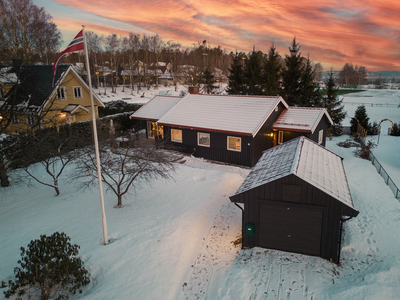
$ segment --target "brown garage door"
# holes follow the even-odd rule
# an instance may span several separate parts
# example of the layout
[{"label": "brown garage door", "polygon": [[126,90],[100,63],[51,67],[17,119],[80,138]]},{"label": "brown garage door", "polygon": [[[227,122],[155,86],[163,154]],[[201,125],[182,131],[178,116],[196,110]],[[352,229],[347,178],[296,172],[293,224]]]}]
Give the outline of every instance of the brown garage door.
[{"label": "brown garage door", "polygon": [[299,205],[287,203],[267,202],[260,203],[259,236],[259,243],[261,247],[311,255],[320,255],[320,248],[323,214],[323,208],[314,206],[304,205]]}]

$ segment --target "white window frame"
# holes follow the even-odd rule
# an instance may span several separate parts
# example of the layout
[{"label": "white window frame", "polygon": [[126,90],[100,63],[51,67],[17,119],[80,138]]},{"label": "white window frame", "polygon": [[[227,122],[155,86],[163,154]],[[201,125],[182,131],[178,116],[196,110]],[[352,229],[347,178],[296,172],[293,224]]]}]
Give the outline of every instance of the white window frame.
[{"label": "white window frame", "polygon": [[[227,136],[227,150],[232,151],[241,152],[242,145],[241,140],[241,138],[239,137],[231,136]],[[239,148],[240,147],[239,151],[236,147],[235,149],[229,147],[230,144],[229,141],[230,138],[235,139],[239,139],[240,144]]]},{"label": "white window frame", "polygon": [[75,86],[73,87],[74,99],[82,99],[83,97],[82,91],[82,87],[80,86]]},{"label": "white window frame", "polygon": [[322,128],[319,132],[318,139],[318,144],[322,144],[323,142],[323,130]]},{"label": "white window frame", "polygon": [[[174,142],[181,143],[183,142],[182,131],[183,130],[177,129],[171,129],[171,141]],[[173,131],[180,132],[180,140],[174,139],[174,136]]]},{"label": "white window frame", "polygon": [[[208,133],[198,132],[197,135],[197,142],[198,146],[206,147],[210,147],[210,134]],[[203,137],[209,138],[208,139],[208,145],[203,143],[200,143],[200,139]]]},{"label": "white window frame", "polygon": [[283,131],[279,131],[278,134],[278,144],[282,144],[283,142]]},{"label": "white window frame", "polygon": [[28,114],[27,116],[26,114],[26,121],[28,126],[34,125],[35,123],[35,119],[34,115],[32,115]]},{"label": "white window frame", "polygon": [[17,114],[13,114],[12,118],[11,123],[12,124],[16,125],[19,124],[19,116]]},{"label": "white window frame", "polygon": [[57,99],[60,100],[67,100],[66,87],[62,86],[57,89]]}]

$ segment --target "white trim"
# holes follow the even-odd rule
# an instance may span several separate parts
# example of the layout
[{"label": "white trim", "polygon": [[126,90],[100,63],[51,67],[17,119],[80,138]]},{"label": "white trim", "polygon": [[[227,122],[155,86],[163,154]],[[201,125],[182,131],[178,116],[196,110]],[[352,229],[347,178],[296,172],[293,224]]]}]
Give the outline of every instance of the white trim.
[{"label": "white trim", "polygon": [[[81,86],[73,86],[73,91],[74,99],[83,99],[83,91]],[[80,95],[77,95],[78,94]]]},{"label": "white trim", "polygon": [[[231,151],[240,152],[241,152],[242,145],[241,140],[241,138],[239,137],[231,136],[227,136],[227,150]],[[236,145],[235,149],[229,147],[229,140],[230,138],[237,139],[239,139],[240,144],[239,149],[238,151],[237,147]]]},{"label": "white trim", "polygon": [[[197,145],[199,146],[206,147],[210,147],[210,133],[198,132],[197,135]],[[205,144],[200,143],[200,135],[202,135],[207,138],[208,136],[208,144],[209,145]]]},{"label": "white trim", "polygon": [[318,144],[322,144],[323,142],[323,130],[322,128],[319,132],[318,137]]},{"label": "white trim", "polygon": [[278,131],[278,144],[282,144],[283,142],[283,131]]},{"label": "white trim", "polygon": [[[66,87],[64,86],[59,86],[57,89],[57,100],[67,100],[67,96]],[[59,97],[59,91],[63,91],[61,93],[63,97]]]},{"label": "white trim", "polygon": [[[183,131],[179,129],[175,129],[171,128],[171,141],[173,142],[182,143],[183,141],[182,132]],[[173,139],[173,135],[172,131],[180,132],[180,140],[175,140]]]}]

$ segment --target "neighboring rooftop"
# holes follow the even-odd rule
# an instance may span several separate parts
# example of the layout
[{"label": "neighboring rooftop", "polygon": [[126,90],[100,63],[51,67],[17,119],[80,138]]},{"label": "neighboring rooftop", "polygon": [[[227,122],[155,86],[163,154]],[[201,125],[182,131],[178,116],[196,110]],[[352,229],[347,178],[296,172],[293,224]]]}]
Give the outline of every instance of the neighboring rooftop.
[{"label": "neighboring rooftop", "polygon": [[265,151],[260,159],[238,190],[235,195],[237,195],[275,180],[293,174],[316,187],[327,194],[335,198],[351,208],[354,208],[341,157],[305,137],[301,136],[285,143]]},{"label": "neighboring rooftop", "polygon": [[157,122],[161,125],[165,125],[186,128],[194,128],[202,130],[227,132],[255,136],[259,130],[280,102],[287,108],[288,106],[284,100],[278,96],[271,97],[259,96],[210,95],[188,94]]},{"label": "neighboring rooftop", "polygon": [[130,116],[131,119],[141,119],[146,120],[157,121],[161,118],[177,104],[182,99],[181,97],[165,96],[161,96],[157,95]]},{"label": "neighboring rooftop", "polygon": [[325,116],[330,124],[333,125],[333,122],[326,109],[322,108],[295,107],[289,107],[279,118],[273,125],[272,129],[279,130],[288,130],[293,131],[308,132],[313,133],[317,127],[321,119]]}]

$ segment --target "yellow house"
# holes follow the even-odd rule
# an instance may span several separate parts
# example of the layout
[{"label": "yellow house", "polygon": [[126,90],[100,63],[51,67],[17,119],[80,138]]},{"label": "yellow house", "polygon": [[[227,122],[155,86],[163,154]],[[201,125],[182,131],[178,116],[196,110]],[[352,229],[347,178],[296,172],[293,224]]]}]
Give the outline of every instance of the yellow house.
[{"label": "yellow house", "polygon": [[[31,128],[36,129],[51,126],[57,126],[81,121],[90,120],[92,114],[89,87],[71,65],[62,65],[58,67],[53,84],[52,70],[52,66],[37,65],[17,67],[7,69],[8,78],[13,78],[14,82],[9,82],[1,84],[2,92],[2,98],[0,98],[0,121],[4,123],[10,117],[11,121],[5,132],[10,133],[17,133]],[[104,105],[97,95],[93,94],[95,114],[96,118],[98,117],[98,107],[104,107]]]}]

